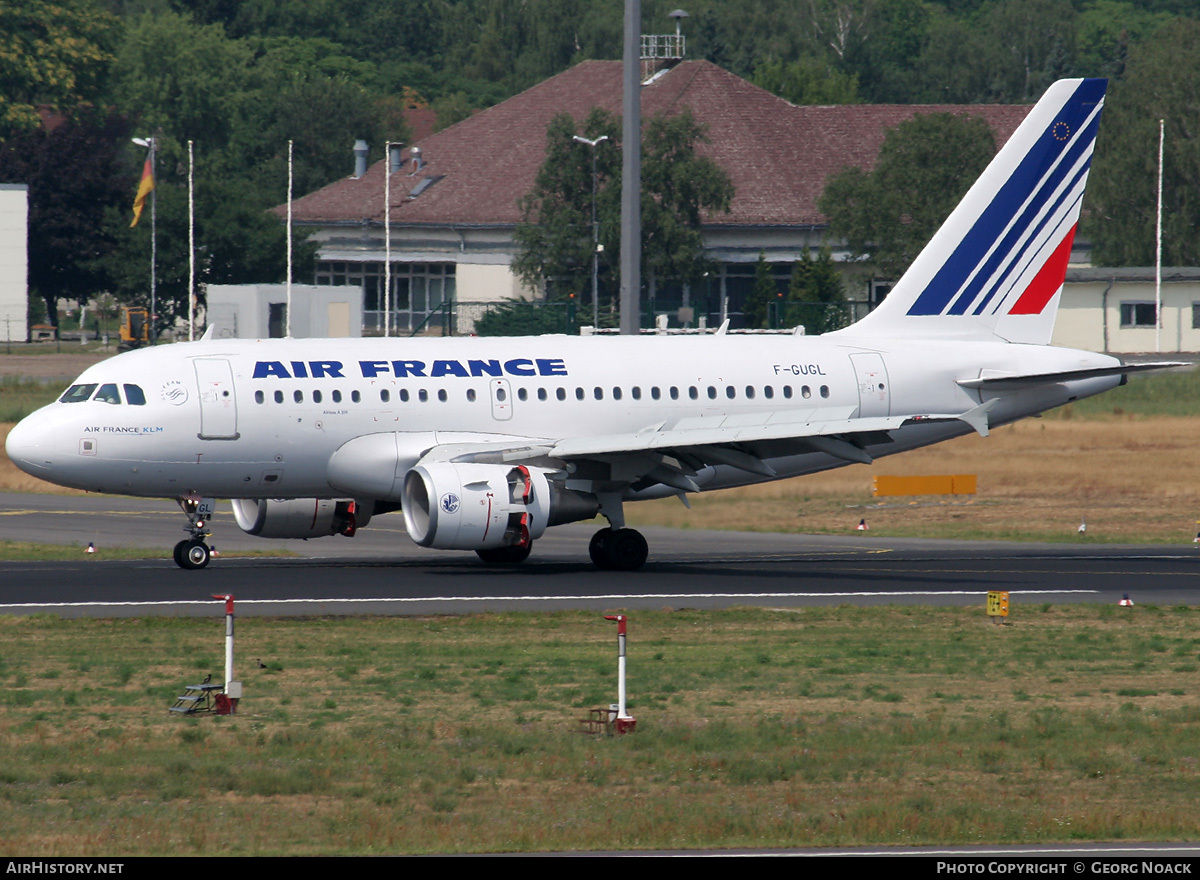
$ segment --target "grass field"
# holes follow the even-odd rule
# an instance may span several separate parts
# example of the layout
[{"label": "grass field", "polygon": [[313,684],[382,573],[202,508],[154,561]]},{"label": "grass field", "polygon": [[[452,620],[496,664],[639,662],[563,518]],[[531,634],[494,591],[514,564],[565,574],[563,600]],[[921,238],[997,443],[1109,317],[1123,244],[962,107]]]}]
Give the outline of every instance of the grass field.
[{"label": "grass field", "polygon": [[238,657],[246,693],[237,716],[184,718],[166,712],[183,685],[221,671],[224,626],[217,607],[211,620],[59,620],[46,617],[0,619],[0,852],[25,855],[358,854],[766,846],[1197,839],[1200,772],[1195,747],[1200,729],[1200,611],[1190,608],[1016,607],[1009,627],[989,624],[979,609],[916,608],[666,611],[636,614],[630,627],[629,694],[638,729],[631,737],[598,738],[578,733],[580,716],[615,699],[615,630],[595,614],[238,621]]}]

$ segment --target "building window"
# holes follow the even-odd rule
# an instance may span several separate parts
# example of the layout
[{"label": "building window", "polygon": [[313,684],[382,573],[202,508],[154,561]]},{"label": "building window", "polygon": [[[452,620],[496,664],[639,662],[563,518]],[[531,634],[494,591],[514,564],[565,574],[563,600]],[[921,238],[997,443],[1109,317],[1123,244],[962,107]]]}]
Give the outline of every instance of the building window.
[{"label": "building window", "polygon": [[1121,302],[1120,307],[1120,324],[1122,328],[1143,327],[1154,327],[1156,323],[1156,308],[1154,302]]},{"label": "building window", "polygon": [[[427,329],[442,329],[453,333],[453,310],[445,311],[443,305],[456,300],[455,263],[402,263],[392,262],[390,311],[392,332],[413,331],[423,326]],[[384,293],[384,262],[319,261],[316,266],[315,284],[334,286],[353,285],[363,287],[363,332],[367,335],[383,335],[387,302]]]},{"label": "building window", "polygon": [[1200,329],[1200,303],[1192,303],[1192,329]]}]

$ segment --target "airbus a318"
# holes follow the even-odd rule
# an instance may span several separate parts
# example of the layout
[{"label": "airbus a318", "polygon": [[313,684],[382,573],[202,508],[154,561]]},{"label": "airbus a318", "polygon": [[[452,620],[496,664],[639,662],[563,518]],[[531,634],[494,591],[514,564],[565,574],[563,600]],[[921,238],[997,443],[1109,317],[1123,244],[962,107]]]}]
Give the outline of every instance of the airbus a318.
[{"label": "airbus a318", "polygon": [[125,353],[86,370],[58,401],[20,421],[7,438],[7,454],[22,470],[53,483],[98,492],[178,498],[189,520],[190,536],[176,547],[175,560],[186,569],[209,563],[208,522],[215,498],[230,498],[237,524],[251,535],[290,539],[353,534],[380,514],[401,510],[409,537],[425,547],[473,551],[490,563],[521,563],[547,527],[604,516],[609,524],[591,539],[590,557],[600,568],[634,570],[647,559],[647,542],[624,522],[624,503],[797,476],[888,455],[1003,424],[1112,388],[1137,368],[1106,355],[1049,346],[1103,104],[1105,80],[1062,80],[1050,88],[881,305],[854,326],[820,336],[702,336],[200,340]]}]

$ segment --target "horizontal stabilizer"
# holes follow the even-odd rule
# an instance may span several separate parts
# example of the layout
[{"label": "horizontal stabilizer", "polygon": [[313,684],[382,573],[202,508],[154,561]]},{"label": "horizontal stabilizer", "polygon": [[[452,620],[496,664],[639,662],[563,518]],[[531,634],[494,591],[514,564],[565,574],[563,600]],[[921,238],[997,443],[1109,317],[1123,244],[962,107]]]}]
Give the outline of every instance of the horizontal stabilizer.
[{"label": "horizontal stabilizer", "polygon": [[981,376],[975,379],[959,380],[958,384],[964,388],[993,390],[997,391],[1014,390],[1069,381],[1120,375],[1125,376],[1136,373],[1195,367],[1195,364],[1184,362],[1158,362],[1141,364],[1126,364],[1108,367],[1034,374]]}]

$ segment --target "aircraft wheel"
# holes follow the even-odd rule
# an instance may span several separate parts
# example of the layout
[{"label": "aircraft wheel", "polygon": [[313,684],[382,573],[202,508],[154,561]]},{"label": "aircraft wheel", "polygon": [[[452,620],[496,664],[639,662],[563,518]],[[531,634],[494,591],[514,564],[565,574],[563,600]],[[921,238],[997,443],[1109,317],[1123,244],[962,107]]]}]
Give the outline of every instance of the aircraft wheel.
[{"label": "aircraft wheel", "polygon": [[184,547],[180,554],[181,565],[186,569],[200,569],[205,567],[209,562],[211,554],[209,547],[201,540],[183,542]]},{"label": "aircraft wheel", "polygon": [[173,558],[177,566],[184,568],[189,567],[185,564],[184,555],[190,541],[186,540],[182,540],[174,546],[173,553]]},{"label": "aircraft wheel", "polygon": [[482,561],[495,564],[517,564],[525,561],[530,554],[532,547],[532,541],[523,546],[508,546],[477,550],[477,554]]},{"label": "aircraft wheel", "polygon": [[609,550],[610,538],[614,533],[612,529],[604,528],[594,534],[589,545],[589,555],[594,565],[601,570],[611,570],[613,566]]},{"label": "aircraft wheel", "polygon": [[610,559],[611,568],[622,571],[633,571],[639,569],[645,562],[648,556],[648,545],[641,533],[633,529],[620,529],[613,533],[608,543],[608,555]]}]

